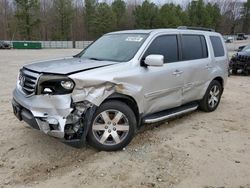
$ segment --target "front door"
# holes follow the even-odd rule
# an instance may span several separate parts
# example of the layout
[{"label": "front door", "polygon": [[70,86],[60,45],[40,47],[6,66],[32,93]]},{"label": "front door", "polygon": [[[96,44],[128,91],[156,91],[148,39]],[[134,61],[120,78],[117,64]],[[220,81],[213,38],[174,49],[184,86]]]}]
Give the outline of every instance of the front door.
[{"label": "front door", "polygon": [[183,77],[182,62],[179,62],[178,44],[177,35],[162,35],[155,38],[146,51],[143,56],[143,58],[149,55],[155,54],[156,55],[164,55],[164,65],[160,67],[155,67],[151,66],[145,67],[141,67],[143,73],[142,75],[144,83],[143,86],[144,94],[144,98],[145,114],[161,111],[170,108],[180,106],[182,102],[182,90],[184,82]]}]

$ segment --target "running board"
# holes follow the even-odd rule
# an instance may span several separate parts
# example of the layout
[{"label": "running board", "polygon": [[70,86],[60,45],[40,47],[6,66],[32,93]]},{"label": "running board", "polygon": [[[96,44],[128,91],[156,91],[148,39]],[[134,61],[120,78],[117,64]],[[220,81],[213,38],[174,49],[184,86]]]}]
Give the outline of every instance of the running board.
[{"label": "running board", "polygon": [[198,108],[198,104],[196,103],[192,103],[187,105],[175,108],[172,109],[159,112],[158,112],[154,114],[149,115],[143,118],[143,123],[147,123],[147,124],[151,123],[155,123],[161,121],[176,117],[196,110]]}]

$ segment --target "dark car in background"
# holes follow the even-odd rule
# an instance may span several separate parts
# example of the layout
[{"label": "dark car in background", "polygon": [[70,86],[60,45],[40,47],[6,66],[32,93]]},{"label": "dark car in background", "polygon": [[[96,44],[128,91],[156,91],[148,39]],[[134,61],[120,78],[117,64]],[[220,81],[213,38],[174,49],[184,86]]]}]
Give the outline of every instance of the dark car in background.
[{"label": "dark car in background", "polygon": [[246,45],[242,46],[239,46],[237,51],[239,52],[243,50],[246,46]]},{"label": "dark car in background", "polygon": [[237,38],[235,39],[240,40],[246,40],[248,37],[245,36],[245,33],[238,33],[237,36]]},{"label": "dark car in background", "polygon": [[11,47],[10,43],[4,41],[0,41],[0,49],[11,49]]},{"label": "dark car in background", "polygon": [[231,58],[230,65],[230,69],[232,73],[233,74],[242,73],[246,75],[249,75],[250,73],[250,45],[246,45],[242,50],[238,52]]}]

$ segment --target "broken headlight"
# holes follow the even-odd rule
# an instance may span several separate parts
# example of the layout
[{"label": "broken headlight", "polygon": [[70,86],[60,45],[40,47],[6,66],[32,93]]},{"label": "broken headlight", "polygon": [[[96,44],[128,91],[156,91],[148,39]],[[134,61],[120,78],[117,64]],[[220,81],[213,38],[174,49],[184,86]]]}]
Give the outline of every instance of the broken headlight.
[{"label": "broken headlight", "polygon": [[70,80],[66,80],[68,81],[61,81],[61,85],[64,89],[68,90],[72,90],[74,87],[74,82]]},{"label": "broken headlight", "polygon": [[38,81],[37,94],[46,94],[53,95],[68,94],[72,92],[74,88],[75,84],[74,81],[69,78],[65,76],[58,75],[42,75]]}]

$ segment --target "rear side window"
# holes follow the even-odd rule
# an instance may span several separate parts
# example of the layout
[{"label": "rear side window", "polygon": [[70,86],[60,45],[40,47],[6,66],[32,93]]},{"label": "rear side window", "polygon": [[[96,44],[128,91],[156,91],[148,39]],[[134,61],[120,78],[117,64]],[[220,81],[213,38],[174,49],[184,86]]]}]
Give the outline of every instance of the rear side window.
[{"label": "rear side window", "polygon": [[220,57],[225,55],[225,54],[222,42],[220,37],[216,36],[210,36],[210,38],[212,45],[215,57]]},{"label": "rear side window", "polygon": [[207,47],[205,37],[200,35],[182,35],[182,60],[189,60],[200,59],[208,57]]},{"label": "rear side window", "polygon": [[170,62],[174,62],[178,61],[178,51],[177,36],[175,35],[163,35],[165,36],[160,36],[155,39],[154,40],[150,45],[143,57],[146,58],[146,56],[154,54],[157,55],[163,55],[164,57],[164,62],[166,63]]}]

